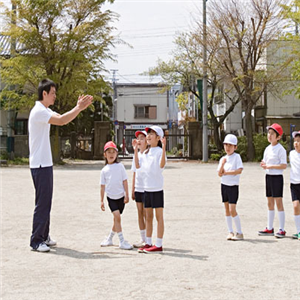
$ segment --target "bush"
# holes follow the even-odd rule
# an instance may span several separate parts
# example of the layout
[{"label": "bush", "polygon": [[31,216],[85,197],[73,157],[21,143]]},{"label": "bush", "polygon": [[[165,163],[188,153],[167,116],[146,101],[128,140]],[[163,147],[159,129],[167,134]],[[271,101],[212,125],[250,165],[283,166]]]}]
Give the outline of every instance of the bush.
[{"label": "bush", "polygon": [[210,159],[214,161],[219,161],[222,155],[220,154],[213,153],[210,155]]}]

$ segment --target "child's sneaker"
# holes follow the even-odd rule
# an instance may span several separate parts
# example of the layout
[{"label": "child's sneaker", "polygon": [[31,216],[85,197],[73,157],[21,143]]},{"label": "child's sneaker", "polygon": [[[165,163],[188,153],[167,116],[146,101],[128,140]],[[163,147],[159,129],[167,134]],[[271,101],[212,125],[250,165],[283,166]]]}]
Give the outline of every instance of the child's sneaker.
[{"label": "child's sneaker", "polygon": [[234,233],[232,232],[230,232],[227,237],[227,240],[232,240],[233,236],[234,238]]},{"label": "child's sneaker", "polygon": [[146,253],[155,253],[162,252],[163,250],[163,248],[162,247],[158,247],[154,245],[155,246],[153,246],[149,248],[144,248],[143,252]]},{"label": "child's sneaker", "polygon": [[104,239],[101,243],[101,247],[113,246],[113,242],[111,238],[110,240],[108,237]]},{"label": "child's sneaker", "polygon": [[125,250],[129,250],[133,249],[133,246],[130,244],[125,240],[124,241],[120,243],[119,248]]},{"label": "child's sneaker", "polygon": [[144,249],[146,249],[152,247],[152,245],[146,244],[144,246],[138,249],[139,254],[140,253],[144,253]]},{"label": "child's sneaker", "polygon": [[236,233],[232,239],[233,241],[244,240],[244,237],[242,233]]},{"label": "child's sneaker", "polygon": [[279,230],[275,235],[276,238],[284,238],[286,234],[286,231],[279,229]]},{"label": "child's sneaker", "polygon": [[132,247],[137,248],[141,248],[145,246],[145,242],[143,241],[141,241],[132,245],[134,246]]},{"label": "child's sneaker", "polygon": [[274,228],[270,230],[267,228],[263,229],[265,230],[259,231],[258,230],[258,235],[261,236],[274,236]]}]

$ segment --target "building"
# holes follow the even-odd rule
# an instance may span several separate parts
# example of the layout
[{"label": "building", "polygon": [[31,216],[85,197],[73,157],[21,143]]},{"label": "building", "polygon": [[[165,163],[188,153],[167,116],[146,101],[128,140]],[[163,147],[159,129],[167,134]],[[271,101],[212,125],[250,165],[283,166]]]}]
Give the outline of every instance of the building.
[{"label": "building", "polygon": [[125,140],[126,147],[131,153],[132,149],[132,141],[135,131],[144,129],[152,125],[157,125],[166,130],[168,129],[169,103],[169,98],[170,94],[168,90],[162,92],[163,86],[158,84],[146,83],[137,84],[127,83],[121,84],[116,84],[117,93],[116,91],[117,98],[113,99],[114,107],[114,119],[116,138],[117,145],[122,145]]}]

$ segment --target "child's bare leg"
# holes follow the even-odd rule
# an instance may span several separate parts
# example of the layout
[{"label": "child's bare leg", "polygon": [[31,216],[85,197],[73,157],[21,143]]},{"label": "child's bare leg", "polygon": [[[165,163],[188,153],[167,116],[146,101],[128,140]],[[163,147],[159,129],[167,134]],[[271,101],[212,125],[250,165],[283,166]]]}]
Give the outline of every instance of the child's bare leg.
[{"label": "child's bare leg", "polygon": [[138,217],[139,229],[141,230],[145,230],[146,226],[145,225],[145,210],[143,205],[144,204],[140,202],[136,202],[137,209],[138,213]]},{"label": "child's bare leg", "polygon": [[119,210],[117,210],[113,212],[114,223],[113,226],[113,231],[118,233],[121,232],[122,232],[121,221],[121,215]]},{"label": "child's bare leg", "polygon": [[147,208],[145,209],[146,211],[146,236],[147,238],[151,238],[152,237],[153,227],[153,209],[151,208]]},{"label": "child's bare leg", "polygon": [[298,200],[294,201],[293,200],[294,213],[295,217],[297,215],[300,215],[300,201]]},{"label": "child's bare leg", "polygon": [[163,239],[161,238],[163,238],[164,230],[164,225],[163,212],[163,208],[161,207],[162,208],[157,208],[156,207],[155,212],[157,223],[157,238]]}]

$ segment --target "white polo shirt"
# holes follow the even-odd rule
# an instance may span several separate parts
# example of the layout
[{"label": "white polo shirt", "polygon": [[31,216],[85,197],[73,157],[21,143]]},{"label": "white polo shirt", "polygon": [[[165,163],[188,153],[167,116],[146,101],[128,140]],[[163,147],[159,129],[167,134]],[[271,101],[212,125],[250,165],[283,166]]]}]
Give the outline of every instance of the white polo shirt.
[{"label": "white polo shirt", "polygon": [[[264,150],[263,161],[268,165],[274,165],[287,164],[287,156],[286,151],[283,146],[279,143],[274,146],[270,145],[266,147],[265,152]],[[271,175],[282,175],[283,173],[283,169],[266,169],[266,174]]]},{"label": "white polo shirt", "polygon": [[143,166],[143,162],[142,162],[145,157],[145,154],[140,152],[138,152],[138,158],[140,166],[140,168],[136,170],[135,159],[133,158],[131,170],[134,172],[135,172],[135,191],[143,193],[145,191],[144,182],[144,178],[145,174]]},{"label": "white polo shirt", "polygon": [[127,180],[127,176],[125,168],[123,164],[121,163],[114,163],[112,164],[107,164],[101,171],[100,181],[100,185],[105,185],[105,191],[108,197],[116,200],[122,198],[125,194],[125,192],[123,182],[125,180]]},{"label": "white polo shirt", "polygon": [[48,123],[50,119],[54,113],[50,108],[46,108],[40,101],[36,101],[35,105],[32,109],[29,116],[28,126],[29,136],[29,147],[30,157],[29,155],[30,168],[48,167],[53,165],[51,149],[50,140],[50,124]]},{"label": "white polo shirt", "polygon": [[[239,154],[234,152],[233,154],[224,156],[220,159],[217,171],[219,171],[220,170],[223,159],[226,158],[226,162],[224,166],[224,168],[225,172],[229,171],[233,171],[242,168],[243,170],[243,165],[242,160]],[[236,174],[238,175],[223,175],[221,178],[221,183],[228,186],[232,186],[239,185],[240,174]]]},{"label": "white polo shirt", "polygon": [[300,184],[300,152],[299,154],[296,150],[292,150],[289,155],[290,165],[291,165],[290,174],[290,183],[295,184]]},{"label": "white polo shirt", "polygon": [[158,147],[151,147],[149,151],[145,156],[141,162],[141,166],[144,170],[144,183],[145,191],[149,192],[162,191],[163,189],[163,185],[164,181],[162,173],[164,169],[165,168],[160,168],[160,164],[162,156],[162,148]]}]

